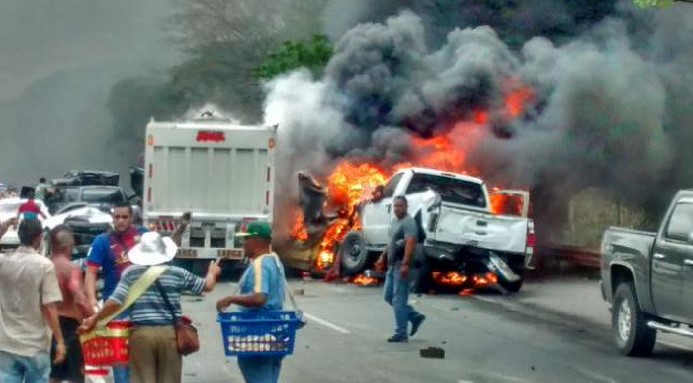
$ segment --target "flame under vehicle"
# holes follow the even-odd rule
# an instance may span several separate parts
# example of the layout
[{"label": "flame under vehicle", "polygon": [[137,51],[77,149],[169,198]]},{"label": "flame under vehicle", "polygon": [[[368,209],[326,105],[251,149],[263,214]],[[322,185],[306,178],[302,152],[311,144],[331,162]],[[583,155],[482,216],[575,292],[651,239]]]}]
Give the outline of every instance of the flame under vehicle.
[{"label": "flame under vehicle", "polygon": [[423,290],[436,277],[460,276],[452,279],[461,287],[482,281],[498,285],[511,292],[516,292],[521,288],[525,269],[532,257],[534,244],[533,221],[527,217],[528,213],[529,193],[522,191],[500,191],[490,194],[484,182],[478,178],[425,168],[405,168],[396,172],[382,188],[376,190],[374,197],[360,206],[360,227],[351,230],[339,245],[339,256],[342,272],[348,275],[356,275],[369,267],[386,246],[389,240],[388,231],[390,223],[394,218],[393,197],[402,195],[407,197],[409,214],[421,225],[426,235],[425,241],[419,247],[414,262],[421,269],[418,282]]},{"label": "flame under vehicle", "polygon": [[222,258],[228,260],[242,261],[244,257],[240,241],[236,234],[243,230],[247,223],[257,220],[271,222],[274,204],[276,127],[254,126],[244,126],[230,120],[209,117],[191,120],[167,122],[152,121],[147,125],[143,173],[143,222],[151,229],[170,236],[176,228],[178,218],[185,212],[192,211],[192,220],[183,235],[177,258],[184,266],[200,271],[206,267],[210,259]]},{"label": "flame under vehicle", "polygon": [[693,190],[680,191],[673,199],[656,232],[638,231],[615,227],[608,228],[603,235],[601,247],[601,286],[602,296],[611,306],[613,334],[618,349],[623,355],[644,356],[651,354],[656,341],[657,331],[693,337],[693,243]]}]

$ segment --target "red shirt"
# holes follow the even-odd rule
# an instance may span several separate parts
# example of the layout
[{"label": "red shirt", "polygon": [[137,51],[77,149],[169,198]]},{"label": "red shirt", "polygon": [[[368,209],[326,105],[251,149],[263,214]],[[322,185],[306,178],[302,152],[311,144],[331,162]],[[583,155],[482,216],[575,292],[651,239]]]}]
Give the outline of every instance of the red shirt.
[{"label": "red shirt", "polygon": [[18,213],[20,214],[25,213],[34,213],[38,215],[42,213],[39,207],[32,198],[19,207]]}]

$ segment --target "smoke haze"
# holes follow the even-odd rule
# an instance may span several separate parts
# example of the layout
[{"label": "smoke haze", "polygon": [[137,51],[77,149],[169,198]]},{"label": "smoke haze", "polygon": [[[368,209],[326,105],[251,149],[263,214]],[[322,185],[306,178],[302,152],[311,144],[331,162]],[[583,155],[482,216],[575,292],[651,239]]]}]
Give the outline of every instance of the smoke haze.
[{"label": "smoke haze", "polygon": [[126,77],[149,74],[171,66],[179,55],[165,37],[165,21],[171,16],[176,0],[156,0],[143,2],[128,0],[114,2],[103,0],[84,1],[8,0],[0,3],[0,155],[3,159],[0,171],[0,181],[17,185],[37,183],[39,176],[56,177],[70,169],[103,169],[123,172],[137,160],[136,150],[119,146],[118,133],[114,130],[111,113],[107,107],[109,93],[115,83]]}]

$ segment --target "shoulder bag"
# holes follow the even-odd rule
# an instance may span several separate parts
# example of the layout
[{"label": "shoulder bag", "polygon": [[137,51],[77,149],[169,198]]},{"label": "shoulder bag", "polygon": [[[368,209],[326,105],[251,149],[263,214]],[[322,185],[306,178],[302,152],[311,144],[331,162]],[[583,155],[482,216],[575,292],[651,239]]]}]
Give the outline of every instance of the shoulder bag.
[{"label": "shoulder bag", "polygon": [[192,325],[192,321],[188,317],[184,316],[178,317],[175,308],[169,300],[167,295],[162,285],[157,281],[155,285],[159,293],[162,297],[166,306],[173,318],[173,324],[176,336],[177,349],[180,355],[186,356],[195,352],[199,351],[200,347],[199,335],[197,329]]}]

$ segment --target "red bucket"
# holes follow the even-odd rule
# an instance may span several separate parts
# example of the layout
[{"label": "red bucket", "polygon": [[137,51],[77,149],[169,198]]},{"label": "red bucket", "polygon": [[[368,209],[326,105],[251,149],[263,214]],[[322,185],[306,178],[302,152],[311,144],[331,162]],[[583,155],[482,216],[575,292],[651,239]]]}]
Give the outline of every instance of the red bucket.
[{"label": "red bucket", "polygon": [[92,366],[109,366],[127,364],[129,360],[128,344],[129,336],[130,323],[125,321],[112,321],[104,327],[96,329],[89,333],[80,336],[85,364]]}]

